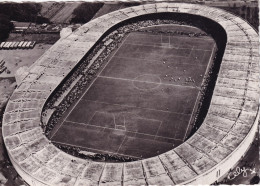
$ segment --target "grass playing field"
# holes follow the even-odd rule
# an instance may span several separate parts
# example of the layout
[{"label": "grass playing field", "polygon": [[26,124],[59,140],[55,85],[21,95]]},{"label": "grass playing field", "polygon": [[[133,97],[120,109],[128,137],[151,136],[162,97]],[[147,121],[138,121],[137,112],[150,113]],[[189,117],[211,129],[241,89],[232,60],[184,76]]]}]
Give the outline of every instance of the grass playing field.
[{"label": "grass playing field", "polygon": [[164,34],[155,34],[139,32],[134,32],[129,34],[119,46],[117,50],[99,73],[97,77],[87,89],[84,94],[65,117],[64,121],[59,124],[54,130],[51,140],[56,143],[79,147],[85,150],[100,153],[111,153],[130,156],[148,158],[167,151],[177,146],[183,142],[188,135],[191,121],[196,107],[202,82],[214,52],[215,44],[214,40],[209,37],[198,38],[185,36],[171,36]]}]

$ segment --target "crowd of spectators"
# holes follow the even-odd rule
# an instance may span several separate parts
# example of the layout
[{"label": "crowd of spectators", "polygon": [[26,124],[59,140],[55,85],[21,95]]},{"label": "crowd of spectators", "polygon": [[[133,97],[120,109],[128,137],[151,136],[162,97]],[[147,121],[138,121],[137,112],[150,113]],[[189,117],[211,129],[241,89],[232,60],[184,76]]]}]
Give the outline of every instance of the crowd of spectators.
[{"label": "crowd of spectators", "polygon": [[207,98],[211,97],[212,93],[209,89],[209,86],[212,80],[212,76],[214,73],[214,62],[216,58],[216,53],[214,58],[212,62],[210,62],[211,64],[208,71],[205,75],[203,79],[203,80],[202,84],[200,88],[200,92],[199,99],[196,111],[194,115],[194,119],[191,123],[192,127],[192,132],[187,139],[199,128],[202,123],[204,119],[205,118],[200,118],[200,113],[203,112],[207,112],[207,109],[203,108],[203,107],[205,104],[205,98]]},{"label": "crowd of spectators", "polygon": [[87,154],[83,153],[81,149],[79,147],[75,147],[67,146],[63,144],[62,145],[53,143],[58,147],[58,148],[74,156],[84,159],[89,159],[94,161],[103,162],[127,162],[136,161],[140,159],[136,158],[125,156],[114,154],[107,154],[95,153]]},{"label": "crowd of spectators", "polygon": [[[61,118],[66,110],[81,96],[83,92],[90,83],[95,77],[101,67],[107,60],[110,55],[119,45],[123,39],[128,33],[138,31],[144,31],[143,28],[155,25],[168,24],[180,24],[182,25],[186,23],[182,21],[171,20],[156,19],[152,20],[145,20],[124,24],[112,31],[96,44],[94,48],[90,50],[77,66],[73,70],[68,76],[65,80],[54,92],[45,105],[43,110],[42,117],[50,118],[48,122],[41,124],[47,137],[50,137],[51,132],[55,125],[59,123]],[[86,155],[79,153],[81,148],[74,147],[70,147],[63,145],[57,145],[57,147],[61,149],[70,154],[83,158],[88,158],[100,161],[133,161],[137,159],[128,157],[124,157],[117,155],[102,154],[90,155]],[[207,85],[210,81],[212,71],[212,67],[206,78],[202,87],[201,98],[199,105],[199,108],[196,115],[194,127],[198,127],[198,125],[195,125],[197,120],[204,97],[208,96],[207,89]],[[183,34],[196,37],[203,35],[203,34],[188,33],[180,32],[173,32],[173,34]],[[56,101],[62,96],[64,97],[63,101],[57,106],[55,106]],[[88,66],[93,59],[95,59],[93,63],[90,67]],[[71,87],[71,84],[76,81],[77,81],[74,87]],[[109,40],[113,40],[107,45],[104,44]],[[69,89],[69,94],[64,96],[64,91],[68,92]],[[46,112],[49,110],[53,110],[53,112]],[[51,113],[52,115],[48,117],[48,113]],[[97,55],[98,53],[98,57],[94,57]]]},{"label": "crowd of spectators", "polygon": [[144,32],[156,34],[163,34],[176,35],[180,35],[192,37],[197,37],[208,36],[208,34],[200,32],[199,33],[195,32],[187,32],[183,31],[169,30],[165,31],[165,30],[156,31],[148,29],[144,29],[139,31],[140,32]]}]

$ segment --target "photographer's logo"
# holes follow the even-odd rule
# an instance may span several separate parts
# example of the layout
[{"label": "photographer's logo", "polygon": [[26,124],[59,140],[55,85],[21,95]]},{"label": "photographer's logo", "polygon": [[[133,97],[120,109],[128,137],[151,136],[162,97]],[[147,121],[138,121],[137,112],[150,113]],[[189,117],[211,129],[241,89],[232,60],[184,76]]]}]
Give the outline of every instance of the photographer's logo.
[{"label": "photographer's logo", "polygon": [[242,174],[243,177],[246,177],[250,174],[256,174],[256,169],[254,168],[249,168],[241,167],[243,168],[237,167],[236,167],[235,171],[230,173],[229,173],[227,178],[230,180],[232,180],[236,178],[238,176]]}]

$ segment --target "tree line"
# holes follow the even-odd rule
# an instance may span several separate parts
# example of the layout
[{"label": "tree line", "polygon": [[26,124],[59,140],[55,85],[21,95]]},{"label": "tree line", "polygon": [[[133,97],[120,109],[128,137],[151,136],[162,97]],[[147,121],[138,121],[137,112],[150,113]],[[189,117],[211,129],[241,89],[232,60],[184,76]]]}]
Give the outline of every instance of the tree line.
[{"label": "tree line", "polygon": [[42,6],[41,4],[37,3],[1,3],[0,6],[0,41],[3,41],[8,38],[9,34],[14,27],[13,23],[10,21],[29,22],[33,22],[40,23],[49,22],[49,20],[41,16],[40,13]]}]

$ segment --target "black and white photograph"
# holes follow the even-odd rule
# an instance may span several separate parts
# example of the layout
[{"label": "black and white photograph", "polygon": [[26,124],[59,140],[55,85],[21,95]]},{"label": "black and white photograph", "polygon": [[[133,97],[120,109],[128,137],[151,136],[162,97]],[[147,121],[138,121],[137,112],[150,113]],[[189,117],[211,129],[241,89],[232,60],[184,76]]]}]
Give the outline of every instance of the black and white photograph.
[{"label": "black and white photograph", "polygon": [[0,2],[0,185],[7,186],[162,186],[185,185],[260,185],[259,130],[259,89],[260,85],[259,62],[259,0],[138,0],[118,1],[114,0],[54,1],[35,0],[29,1],[11,0]]}]

